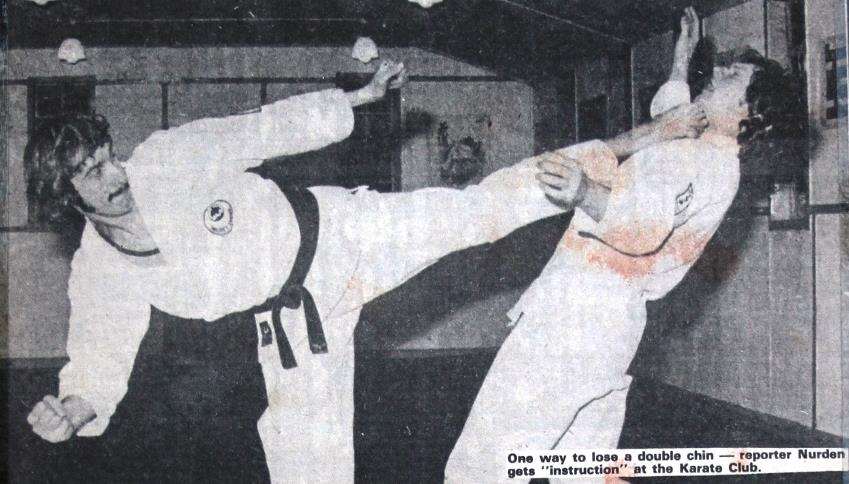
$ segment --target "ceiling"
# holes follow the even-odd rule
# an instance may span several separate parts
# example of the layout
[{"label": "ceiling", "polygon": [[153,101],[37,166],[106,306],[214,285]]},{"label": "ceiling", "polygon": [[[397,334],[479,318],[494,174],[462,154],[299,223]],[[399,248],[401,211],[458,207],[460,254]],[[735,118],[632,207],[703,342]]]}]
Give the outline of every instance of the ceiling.
[{"label": "ceiling", "polygon": [[246,45],[352,45],[357,36],[369,35],[381,46],[415,46],[438,52],[515,77],[563,75],[575,61],[621,51],[624,47],[648,36],[671,29],[684,6],[695,3],[703,15],[738,4],[742,0],[447,0],[427,10],[405,0],[60,0],[41,6],[26,0],[6,0],[5,33],[9,48],[57,47],[64,38],[77,37],[87,46],[133,46]]}]

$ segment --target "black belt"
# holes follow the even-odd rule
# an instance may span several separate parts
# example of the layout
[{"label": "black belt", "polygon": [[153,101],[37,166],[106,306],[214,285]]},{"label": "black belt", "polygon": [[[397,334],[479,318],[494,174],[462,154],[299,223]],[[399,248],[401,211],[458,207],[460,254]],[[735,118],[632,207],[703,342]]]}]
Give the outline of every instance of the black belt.
[{"label": "black belt", "polygon": [[[293,208],[300,232],[300,246],[291,273],[279,293],[253,309],[255,313],[271,311],[273,327],[277,337],[278,350],[283,368],[288,369],[296,367],[297,363],[290,342],[286,336],[280,320],[281,308],[298,309],[303,303],[310,349],[313,354],[328,353],[328,348],[319,314],[312,296],[304,284],[316,252],[319,230],[319,216],[318,205],[314,195],[308,189],[290,186],[284,186],[281,182],[270,177],[275,182],[286,197]],[[271,336],[269,329],[260,327],[263,333],[260,344],[264,346],[270,344]]]}]

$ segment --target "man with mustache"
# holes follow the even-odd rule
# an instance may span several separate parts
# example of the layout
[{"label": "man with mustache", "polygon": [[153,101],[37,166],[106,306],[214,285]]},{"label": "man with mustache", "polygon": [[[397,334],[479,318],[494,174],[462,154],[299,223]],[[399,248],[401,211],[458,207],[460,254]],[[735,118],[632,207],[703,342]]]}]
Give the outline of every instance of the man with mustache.
[{"label": "man with mustache", "polygon": [[[149,136],[124,164],[114,158],[106,120],[98,117],[73,118],[45,126],[31,140],[26,153],[31,195],[56,215],[67,209],[79,211],[87,220],[81,243],[73,259],[68,290],[71,306],[67,349],[70,360],[60,373],[59,393],[36,404],[28,419],[36,433],[50,442],[103,434],[122,398],[153,308],[184,319],[196,320],[220,337],[190,343],[199,346],[218,344],[246,359],[241,379],[261,379],[269,402],[257,423],[270,479],[276,482],[345,482],[353,479],[353,335],[362,305],[397,286],[440,257],[472,245],[493,241],[528,223],[561,212],[537,186],[535,158],[495,172],[478,184],[462,190],[434,188],[405,193],[386,193],[330,187],[299,188],[260,175],[257,170],[263,159],[318,149],[349,136],[353,127],[352,107],[381,98],[389,87],[398,87],[406,76],[402,64],[386,63],[377,71],[372,82],[360,91],[329,90],[293,97],[262,108],[261,112],[219,119],[203,119]],[[699,124],[695,109],[682,109],[659,122],[668,139],[692,135],[690,124]],[[641,141],[635,137],[620,144],[621,150],[631,150]],[[229,316],[251,312],[247,325]],[[575,153],[593,145],[577,145]]]}]

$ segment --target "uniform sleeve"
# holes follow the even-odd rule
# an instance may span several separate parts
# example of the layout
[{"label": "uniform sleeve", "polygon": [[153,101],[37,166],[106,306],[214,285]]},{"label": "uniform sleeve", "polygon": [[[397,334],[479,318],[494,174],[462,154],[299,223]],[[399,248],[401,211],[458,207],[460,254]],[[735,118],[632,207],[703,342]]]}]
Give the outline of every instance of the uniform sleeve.
[{"label": "uniform sleeve", "polygon": [[[472,246],[496,241],[521,226],[562,212],[562,210],[547,200],[536,179],[537,162],[549,153],[525,160],[513,166],[496,171],[480,183],[461,190],[442,188],[428,188],[407,193],[381,194],[370,192],[359,193],[361,214],[350,228],[350,236],[362,249],[362,256],[351,286],[357,289],[356,299],[361,305],[394,288],[440,258],[452,252]],[[575,158],[587,156],[594,152],[614,163],[616,158],[601,142],[593,141],[562,150],[558,154]]]},{"label": "uniform sleeve", "polygon": [[78,436],[98,436],[104,432],[117,405],[126,393],[128,381],[139,345],[148,327],[150,314],[150,307],[129,291],[125,273],[118,271],[100,270],[104,264],[93,265],[90,258],[74,256],[68,292],[71,303],[67,351],[70,360],[59,373],[59,398],[74,395],[80,396],[92,405],[98,416],[79,430]]},{"label": "uniform sleeve", "polygon": [[213,163],[225,161],[263,159],[312,151],[347,138],[353,130],[354,116],[349,102],[340,88],[294,96],[263,107],[259,112],[220,118],[209,118],[190,122],[179,127],[156,132],[135,150],[131,162],[145,164],[153,163],[171,166],[184,163]]},{"label": "uniform sleeve", "polygon": [[691,103],[689,86],[686,82],[680,81],[668,81],[661,86],[653,98],[651,103],[650,110],[651,117],[654,118],[680,105]]}]

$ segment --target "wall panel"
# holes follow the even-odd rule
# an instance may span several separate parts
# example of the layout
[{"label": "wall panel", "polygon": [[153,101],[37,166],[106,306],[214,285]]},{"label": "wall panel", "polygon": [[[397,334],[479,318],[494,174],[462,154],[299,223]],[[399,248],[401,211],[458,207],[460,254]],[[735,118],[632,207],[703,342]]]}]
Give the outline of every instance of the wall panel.
[{"label": "wall panel", "polygon": [[117,85],[98,85],[95,92],[94,107],[96,112],[106,117],[109,122],[113,140],[113,148],[118,157],[125,160],[129,158],[133,149],[155,131],[161,128],[162,105],[160,84],[152,83]]},{"label": "wall panel", "polygon": [[26,185],[23,158],[26,145],[28,124],[27,117],[27,87],[20,85],[6,85],[5,90],[7,110],[5,114],[6,166],[4,185],[5,197],[3,209],[0,210],[3,214],[2,226],[24,226],[28,224],[28,205],[26,195]]},{"label": "wall panel", "polygon": [[[94,75],[100,82],[96,89],[95,108],[110,120],[116,149],[121,156],[128,156],[134,146],[160,127],[162,103],[160,81],[168,84],[168,110],[170,125],[175,126],[205,116],[222,116],[259,107],[261,82],[240,83],[227,81],[237,77],[267,78],[266,98],[270,102],[292,95],[331,86],[337,72],[370,72],[377,68],[376,63],[365,65],[350,57],[350,48],[241,48],[156,48],[88,48],[88,61],[73,65],[57,62],[54,49],[3,51],[9,56],[5,80],[23,81],[30,77]],[[4,232],[1,241],[9,256],[0,261],[0,273],[9,273],[9,347],[1,340],[3,352],[0,357],[32,358],[64,356],[68,311],[66,289],[70,258],[61,253],[54,233]],[[495,91],[491,110],[497,120],[498,138],[493,165],[488,171],[531,154],[533,143],[533,114],[532,91],[524,84],[506,83]],[[26,85],[6,84],[7,116],[4,125],[8,131],[7,162],[8,191],[2,206],[11,214],[3,226],[26,224],[26,201],[21,160],[27,137],[27,108]],[[423,76],[490,76],[492,72],[417,49],[381,49],[382,57],[403,60],[412,75]],[[438,83],[425,95],[437,100],[438,111],[448,113],[467,113],[476,96],[489,96],[492,83]],[[430,106],[429,99],[411,94],[419,106]],[[451,97],[465,98],[459,111],[452,106]],[[327,79],[327,83],[316,83],[314,79]],[[196,78],[194,83],[183,82],[187,78]],[[406,97],[409,87],[401,93]]]},{"label": "wall panel", "polygon": [[[533,92],[527,85],[516,82],[412,82],[402,91],[402,111],[407,114],[412,110],[430,113],[435,120],[446,120],[449,124],[466,122],[480,115],[490,116],[491,124],[484,149],[488,152],[487,164],[483,170],[483,175],[517,162],[533,154]],[[430,186],[442,186],[435,164],[433,138],[429,136],[417,136],[407,142],[402,151],[402,187],[403,191]]]},{"label": "wall panel", "polygon": [[70,270],[69,260],[61,255],[56,234],[47,232],[43,233],[0,233],[0,245],[8,250],[7,266],[0,269],[7,271],[9,284],[8,301],[9,322],[8,331],[8,345],[0,346],[0,357],[60,357],[65,355],[65,345],[69,307],[67,296],[67,283]]},{"label": "wall panel", "polygon": [[256,83],[175,83],[169,87],[168,108],[168,118],[169,126],[176,127],[191,121],[207,117],[223,117],[253,110],[260,107],[260,85]]},{"label": "wall panel", "polygon": [[724,222],[701,258],[678,287],[665,298],[649,305],[650,322],[633,366],[634,373],[801,423],[810,425],[812,417],[813,305],[812,235],[806,231],[768,232],[766,218],[729,217]]},{"label": "wall panel", "polygon": [[849,296],[841,293],[841,274],[846,277],[845,272],[841,272],[841,253],[847,254],[846,233],[841,234],[841,223],[845,226],[849,223],[849,214],[839,215],[816,215],[815,233],[816,239],[816,361],[816,427],[822,430],[837,434],[841,433],[841,397],[846,395],[843,379],[844,361],[847,357],[846,350],[842,345],[841,332],[841,301]]},{"label": "wall panel", "polygon": [[325,89],[333,88],[335,86],[333,82],[320,83],[312,82],[295,82],[291,83],[268,83],[266,89],[266,103],[271,103],[289,97]]},{"label": "wall panel", "polygon": [[[188,77],[224,78],[247,77],[320,77],[332,79],[337,72],[373,72],[377,67],[375,62],[364,64],[352,58],[350,47],[273,47],[216,47],[170,48],[118,47],[107,48],[91,47],[86,49],[87,60],[73,65],[57,61],[55,49],[10,49],[7,53],[6,79],[22,79],[32,75],[45,76],[92,75],[102,79],[140,79],[152,81],[173,81]],[[451,76],[469,76],[492,75],[490,71],[416,48],[385,48],[380,51],[382,59],[395,59],[403,61],[412,75]]]},{"label": "wall panel", "polygon": [[765,54],[764,15],[764,4],[762,0],[751,0],[742,4],[716,13],[704,19],[702,32],[714,38],[718,52],[724,52],[739,47],[749,46]]}]

